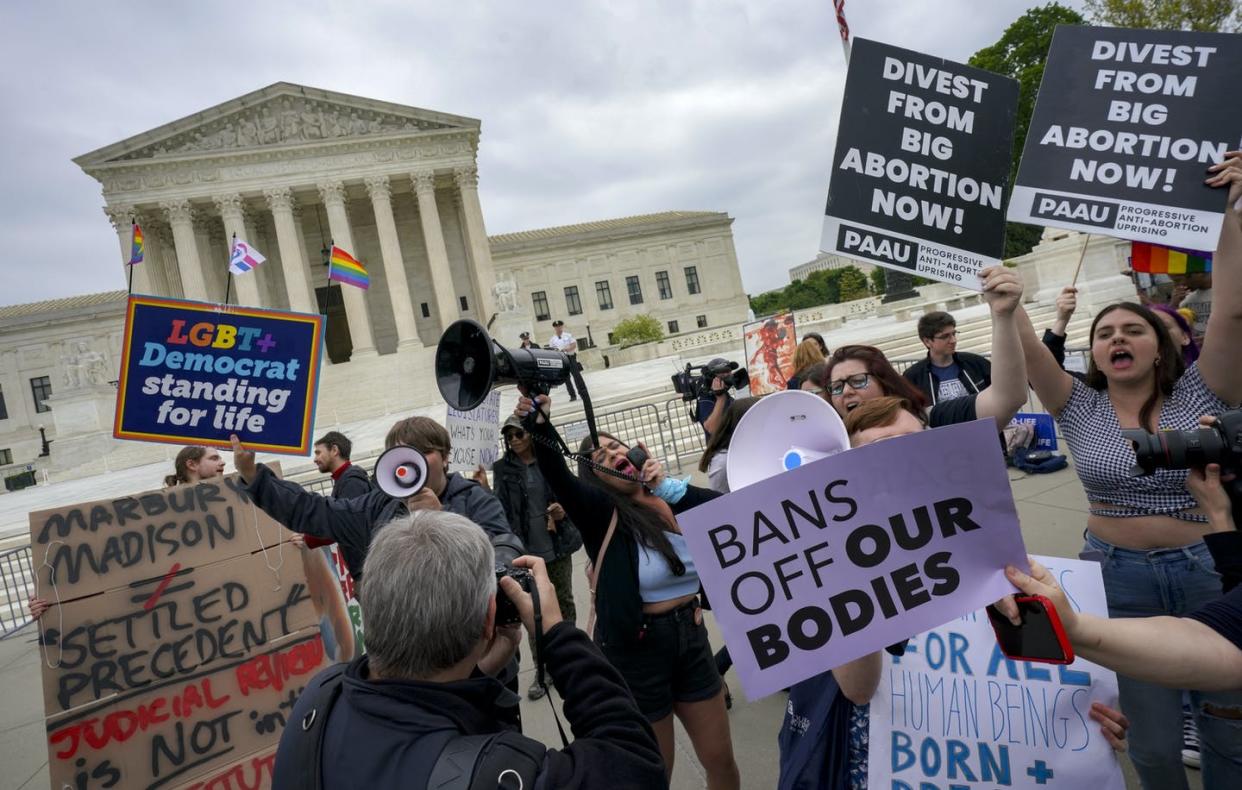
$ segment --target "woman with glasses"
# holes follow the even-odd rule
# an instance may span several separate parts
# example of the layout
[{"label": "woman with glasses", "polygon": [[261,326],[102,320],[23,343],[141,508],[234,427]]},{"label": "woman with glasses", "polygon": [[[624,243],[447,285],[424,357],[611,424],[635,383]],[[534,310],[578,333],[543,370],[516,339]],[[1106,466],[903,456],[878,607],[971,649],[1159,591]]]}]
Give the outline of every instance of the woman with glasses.
[{"label": "woman with glasses", "polygon": [[1023,292],[1021,280],[1016,273],[1004,267],[990,267],[979,273],[983,283],[983,295],[992,313],[992,384],[976,394],[939,402],[930,408],[922,391],[896,371],[880,350],[870,346],[852,345],[839,347],[829,358],[823,380],[827,396],[843,418],[863,402],[887,396],[903,398],[911,404],[911,411],[931,428],[991,417],[1003,428],[1027,400],[1027,388],[1025,367],[1015,314]]}]

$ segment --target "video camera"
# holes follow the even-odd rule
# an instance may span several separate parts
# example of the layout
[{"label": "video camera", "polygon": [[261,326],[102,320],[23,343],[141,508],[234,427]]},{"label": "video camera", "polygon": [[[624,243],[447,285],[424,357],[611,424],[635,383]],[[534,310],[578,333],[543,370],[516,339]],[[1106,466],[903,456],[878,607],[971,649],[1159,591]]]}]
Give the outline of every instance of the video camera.
[{"label": "video camera", "polygon": [[687,363],[683,371],[673,374],[671,378],[675,391],[682,396],[682,400],[686,402],[695,401],[702,397],[711,397],[713,393],[711,387],[713,379],[720,377],[725,381],[727,388],[742,389],[749,386],[750,378],[747,370],[739,367],[738,363],[720,358],[716,358],[704,365],[695,366]]},{"label": "video camera", "polygon": [[1223,473],[1231,472],[1238,476],[1223,485],[1233,504],[1235,514],[1242,512],[1242,409],[1235,409],[1222,413],[1210,427],[1187,430],[1150,433],[1142,429],[1122,429],[1122,436],[1135,445],[1136,465],[1130,470],[1133,476],[1150,475],[1158,468],[1173,469],[1188,469],[1214,463],[1219,464]]}]

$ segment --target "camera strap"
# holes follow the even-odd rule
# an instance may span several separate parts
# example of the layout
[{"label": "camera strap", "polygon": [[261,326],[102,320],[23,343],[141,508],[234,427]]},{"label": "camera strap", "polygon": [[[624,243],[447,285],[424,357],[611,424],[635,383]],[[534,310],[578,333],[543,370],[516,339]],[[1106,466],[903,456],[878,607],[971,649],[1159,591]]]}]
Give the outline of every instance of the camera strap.
[{"label": "camera strap", "polygon": [[551,689],[547,684],[544,658],[545,638],[543,627],[539,590],[537,584],[531,592],[534,628],[534,657],[537,683],[546,690],[545,696],[547,697],[560,736],[564,747],[568,749],[569,743],[558,715],[555,704],[551,700]]}]

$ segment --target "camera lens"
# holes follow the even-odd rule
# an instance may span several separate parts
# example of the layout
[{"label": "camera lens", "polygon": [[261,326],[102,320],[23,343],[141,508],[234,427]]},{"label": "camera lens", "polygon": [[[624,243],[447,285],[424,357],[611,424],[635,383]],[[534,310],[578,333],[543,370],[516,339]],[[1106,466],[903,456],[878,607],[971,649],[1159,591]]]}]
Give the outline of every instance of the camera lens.
[{"label": "camera lens", "polygon": [[1223,437],[1217,430],[1208,428],[1179,431],[1166,431],[1153,434],[1141,429],[1122,429],[1122,436],[1135,445],[1136,465],[1134,474],[1152,474],[1157,468],[1174,469],[1185,469],[1202,466],[1211,463],[1222,463],[1228,451]]}]

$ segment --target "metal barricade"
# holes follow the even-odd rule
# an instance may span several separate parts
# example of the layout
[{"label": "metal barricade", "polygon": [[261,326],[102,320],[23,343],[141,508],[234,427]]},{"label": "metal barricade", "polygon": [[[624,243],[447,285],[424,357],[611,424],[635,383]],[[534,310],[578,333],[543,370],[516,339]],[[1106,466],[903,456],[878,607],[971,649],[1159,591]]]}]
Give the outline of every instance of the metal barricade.
[{"label": "metal barricade", "polygon": [[681,457],[701,454],[705,448],[705,435],[702,427],[698,422],[692,409],[696,409],[696,401],[687,402],[678,397],[665,402],[664,407],[665,419],[671,439],[676,450],[675,454],[678,473],[682,471]]},{"label": "metal barricade", "polygon": [[301,483],[302,487],[306,490],[326,496],[330,496],[331,494],[334,481],[331,477],[326,477]]},{"label": "metal barricade", "polygon": [[25,546],[0,553],[0,580],[3,590],[3,596],[0,600],[0,640],[9,637],[32,621],[25,603],[34,592],[34,573],[32,565],[31,546]]},{"label": "metal barricade", "polygon": [[[597,430],[614,436],[630,444],[643,443],[651,456],[663,461],[667,467],[675,462],[680,473],[681,467],[676,445],[667,434],[658,408],[653,404],[642,404],[610,412],[596,413],[595,418]],[[589,432],[585,418],[557,426],[559,432],[571,450],[576,450],[579,443]]]}]

